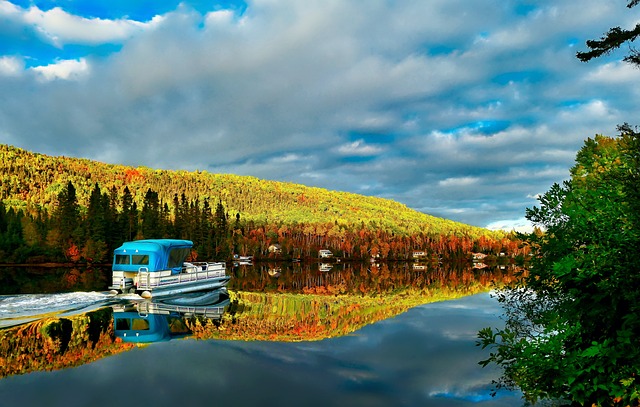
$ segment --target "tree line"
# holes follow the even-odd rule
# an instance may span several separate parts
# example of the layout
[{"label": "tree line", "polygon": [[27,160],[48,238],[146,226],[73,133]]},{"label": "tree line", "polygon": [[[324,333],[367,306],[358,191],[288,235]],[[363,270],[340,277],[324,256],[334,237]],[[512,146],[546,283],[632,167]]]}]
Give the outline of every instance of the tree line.
[{"label": "tree line", "polygon": [[89,201],[96,182],[106,193],[115,190],[120,195],[127,186],[139,210],[143,207],[146,192],[150,189],[157,193],[160,202],[168,204],[170,215],[175,211],[174,201],[176,192],[180,201],[183,193],[187,202],[198,201],[201,206],[206,199],[213,206],[221,200],[227,212],[233,215],[240,213],[244,221],[260,225],[284,225],[337,224],[348,229],[361,229],[363,224],[366,228],[379,230],[396,235],[409,236],[423,234],[432,236],[445,235],[467,236],[474,239],[485,236],[495,239],[505,237],[502,233],[459,223],[412,210],[405,205],[386,199],[289,183],[258,179],[254,177],[229,174],[215,174],[204,171],[175,171],[107,164],[84,159],[48,156],[5,145],[0,145],[0,199],[9,207],[31,213],[41,209],[52,213],[58,205],[58,196],[70,181],[75,186],[78,204],[84,208],[89,207]]},{"label": "tree line", "polygon": [[[4,262],[27,263],[58,262],[78,262],[101,263],[109,262],[112,251],[125,241],[149,238],[176,238],[192,240],[194,244],[193,258],[203,260],[230,260],[234,254],[253,256],[257,259],[266,258],[297,259],[316,258],[319,249],[328,248],[338,256],[353,260],[374,259],[411,260],[414,249],[425,251],[433,258],[457,259],[466,258],[471,251],[497,254],[503,252],[523,257],[528,249],[510,236],[497,240],[483,235],[478,238],[470,236],[419,234],[407,236],[371,227],[363,222],[355,228],[335,222],[287,224],[283,222],[264,223],[244,219],[239,212],[234,215],[229,214],[222,200],[213,203],[206,199],[188,199],[184,193],[175,193],[171,203],[162,200],[157,192],[148,187],[140,206],[135,202],[133,194],[126,185],[120,192],[114,187],[104,191],[96,182],[92,189],[86,207],[79,205],[75,185],[69,180],[66,185],[58,194],[55,206],[49,211],[41,207],[31,211],[25,211],[6,206],[0,202],[0,254]],[[278,249],[275,253],[268,249],[275,244]]]},{"label": "tree line", "polygon": [[103,192],[97,182],[93,188],[86,208],[79,205],[75,187],[70,180],[57,197],[57,204],[51,212],[42,208],[26,213],[0,203],[0,253],[6,262],[27,262],[68,261],[105,262],[109,260],[111,252],[125,241],[149,238],[164,238],[168,237],[192,240],[196,243],[194,253],[212,257],[226,257],[229,253],[227,215],[220,201],[213,209],[206,198],[201,204],[198,200],[188,201],[184,194],[173,197],[173,214],[169,209],[168,204],[159,200],[158,193],[150,189],[146,191],[141,207],[134,201],[133,195],[126,185],[120,194],[115,188]]}]

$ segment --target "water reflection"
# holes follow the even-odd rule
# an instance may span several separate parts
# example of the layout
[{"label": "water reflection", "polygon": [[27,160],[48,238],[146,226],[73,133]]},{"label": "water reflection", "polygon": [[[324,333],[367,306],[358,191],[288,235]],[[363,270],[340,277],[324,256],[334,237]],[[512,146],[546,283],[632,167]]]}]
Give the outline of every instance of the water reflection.
[{"label": "water reflection", "polygon": [[268,292],[314,293],[351,294],[383,294],[400,290],[420,290],[436,287],[451,287],[471,285],[489,285],[492,281],[503,282],[511,281],[519,268],[512,264],[476,269],[470,263],[447,263],[443,264],[431,263],[398,262],[392,263],[356,263],[346,262],[288,263],[278,262],[274,263],[262,262],[250,265],[237,265],[228,272],[233,276],[228,287],[233,290]]},{"label": "water reflection", "polygon": [[[213,377],[206,360],[214,362],[220,349],[225,349],[227,361],[242,379],[254,377],[254,363],[260,363],[263,374],[274,369],[285,369],[291,384],[315,394],[320,390],[312,383],[292,378],[301,370],[314,381],[330,383],[345,404],[356,391],[355,405],[376,400],[398,404],[407,380],[420,382],[411,384],[412,402],[420,400],[420,383],[429,388],[429,399],[465,399],[468,394],[481,394],[491,381],[475,371],[480,356],[472,354],[476,326],[496,325],[479,320],[477,313],[461,308],[459,317],[447,317],[445,309],[436,307],[434,315],[408,319],[405,315],[413,315],[426,303],[459,298],[486,291],[493,285],[511,281],[516,270],[512,265],[474,269],[470,264],[397,263],[282,263],[239,264],[233,268],[229,291],[144,301],[136,296],[112,297],[100,291],[0,296],[0,338],[0,400],[6,400],[3,391],[15,386],[28,391],[30,380],[39,388],[46,383],[64,388],[64,382],[87,386],[87,392],[101,392],[68,369],[97,361],[96,367],[83,366],[85,371],[114,386],[122,374],[131,375],[132,365],[145,367],[148,381],[171,365],[167,375],[186,377],[196,370]],[[139,353],[137,343],[160,342],[143,349],[162,348],[150,358]],[[211,396],[206,386],[192,388],[194,398],[205,400]],[[53,375],[31,377],[30,372],[64,370]],[[13,401],[36,402],[27,395],[14,396]],[[459,327],[474,325],[461,338]],[[415,331],[416,323],[434,331]],[[280,351],[288,363],[273,359]],[[485,309],[491,303],[481,302],[473,305]],[[297,393],[301,404],[308,404],[303,395]],[[205,339],[205,341],[173,340],[188,338]],[[454,362],[466,366],[453,371]],[[113,373],[104,373],[107,366],[113,366]],[[94,270],[89,270],[88,276],[100,275]],[[465,306],[467,302],[443,302]],[[65,276],[63,272],[54,271],[53,276]],[[258,400],[246,395],[249,404]],[[445,370],[447,380],[438,380]],[[251,393],[249,389],[237,387],[239,391]],[[317,396],[330,404],[331,398]],[[283,404],[294,405],[293,398]]]},{"label": "water reflection", "polygon": [[64,293],[78,291],[104,291],[111,280],[111,272],[109,267],[89,266],[72,266],[68,267],[60,266],[51,267],[37,266],[9,266],[0,268],[0,295],[47,293]]},{"label": "water reflection", "polygon": [[162,301],[152,300],[145,300],[137,302],[113,305],[113,317],[114,335],[125,342],[140,343],[146,343],[164,341],[188,336],[192,334],[192,318],[199,318],[211,321],[220,320],[230,303],[226,290],[220,289],[211,293],[211,303],[206,305],[198,304],[188,305],[188,298],[178,297]]},{"label": "water reflection", "polygon": [[[223,404],[249,406],[265,405],[326,407],[332,405],[365,406],[519,406],[519,394],[500,393],[497,398],[490,398],[491,381],[495,376],[495,371],[480,368],[476,362],[484,356],[472,343],[478,328],[496,323],[499,306],[486,293],[453,301],[420,306],[398,316],[365,327],[353,334],[323,341],[306,342],[208,341],[182,340],[158,343],[144,348],[133,347],[131,351],[73,369],[38,375],[16,376],[0,381],[0,397],[5,405],[92,406],[96,407],[117,405],[123,407],[140,405],[169,406],[179,404],[200,405]],[[128,391],[125,397],[107,397],[116,389],[128,390],[131,385],[143,391]]]}]

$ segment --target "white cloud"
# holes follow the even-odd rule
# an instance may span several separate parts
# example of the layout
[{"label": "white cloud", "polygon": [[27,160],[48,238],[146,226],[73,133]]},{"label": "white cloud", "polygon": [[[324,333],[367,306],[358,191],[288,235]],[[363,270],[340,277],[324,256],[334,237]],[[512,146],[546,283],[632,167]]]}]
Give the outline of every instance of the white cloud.
[{"label": "white cloud", "polygon": [[533,225],[525,218],[519,218],[521,219],[509,220],[500,220],[489,223],[486,227],[491,230],[495,230],[514,231],[522,233],[529,233],[533,232]]},{"label": "white cloud", "polygon": [[[583,64],[574,57],[579,44],[602,33],[593,25],[615,26],[626,17],[627,9],[596,0],[554,2],[552,9],[539,6],[526,15],[518,14],[510,2],[447,0],[354,3],[337,0],[302,2],[295,0],[251,1],[242,16],[224,9],[202,15],[185,5],[143,24],[126,18],[107,20],[74,15],[59,8],[44,11],[36,7],[22,9],[0,0],[0,17],[20,28],[12,31],[0,25],[0,34],[17,36],[26,27],[41,33],[32,39],[67,50],[66,44],[123,43],[108,58],[66,54],[48,65],[26,52],[0,58],[0,93],[13,96],[0,107],[0,142],[19,140],[20,146],[44,153],[107,159],[111,162],[165,168],[197,168],[255,176],[388,197],[425,211],[482,226],[504,219],[518,219],[535,194],[564,179],[583,140],[597,133],[611,134],[618,123],[635,120],[640,103],[637,93],[638,72],[612,59]],[[122,148],[142,140],[148,141],[144,150]],[[35,61],[44,65],[19,75]],[[173,159],[164,160],[169,150]]]},{"label": "white cloud", "polygon": [[95,44],[121,42],[137,33],[158,25],[162,22],[163,18],[159,16],[155,17],[149,22],[142,22],[126,19],[113,20],[96,18],[86,18],[68,13],[59,7],[44,11],[34,5],[27,9],[22,9],[7,2],[1,2],[0,7],[0,15],[5,15],[22,24],[33,27],[42,35],[58,47],[67,44]]},{"label": "white cloud", "polygon": [[591,82],[615,84],[627,84],[634,81],[640,81],[640,70],[627,63],[620,61],[606,63],[596,68],[587,75],[586,80]]},{"label": "white cloud", "polygon": [[51,81],[57,79],[71,80],[78,79],[88,74],[91,71],[86,59],[82,58],[78,60],[65,60],[44,66],[29,68],[36,73],[41,80],[46,81]]},{"label": "white cloud", "polygon": [[337,150],[340,154],[350,156],[369,156],[378,154],[383,151],[380,147],[376,146],[368,145],[362,139],[349,143],[340,146]]},{"label": "white cloud", "polygon": [[442,187],[466,187],[477,186],[482,180],[478,177],[464,176],[466,177],[449,178],[439,181],[438,185]]},{"label": "white cloud", "polygon": [[0,59],[0,75],[5,76],[19,76],[24,70],[24,61],[20,58],[12,56],[2,56]]}]

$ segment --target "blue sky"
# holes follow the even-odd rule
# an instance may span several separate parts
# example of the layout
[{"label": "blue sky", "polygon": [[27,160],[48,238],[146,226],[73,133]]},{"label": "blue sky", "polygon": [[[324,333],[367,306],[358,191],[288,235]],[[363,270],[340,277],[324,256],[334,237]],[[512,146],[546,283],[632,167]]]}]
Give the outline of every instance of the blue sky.
[{"label": "blue sky", "polygon": [[401,1],[292,0],[218,1],[103,0],[93,1],[0,1],[0,142],[47,154],[80,157],[127,165],[241,174],[393,199],[419,211],[483,227],[507,229],[524,225],[525,208],[536,205],[536,196],[566,178],[583,140],[596,134],[615,135],[618,123],[637,123],[639,70],[621,62],[625,49],[585,65],[574,57],[588,39],[598,38],[612,26],[633,27],[638,21],[639,11],[626,9],[626,1],[409,0]]}]

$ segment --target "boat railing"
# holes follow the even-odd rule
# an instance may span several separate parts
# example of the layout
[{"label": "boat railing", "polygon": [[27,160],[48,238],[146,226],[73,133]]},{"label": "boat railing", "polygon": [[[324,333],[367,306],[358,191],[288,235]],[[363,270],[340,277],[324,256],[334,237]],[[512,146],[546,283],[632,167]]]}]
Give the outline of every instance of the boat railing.
[{"label": "boat railing", "polygon": [[212,318],[221,317],[224,313],[226,304],[217,306],[183,306],[160,304],[148,302],[142,302],[137,305],[139,315],[156,314],[169,314],[169,312],[176,312],[187,315],[197,315]]},{"label": "boat railing", "polygon": [[191,263],[195,269],[188,270],[192,265],[183,266],[183,272],[176,274],[169,274],[164,271],[151,272],[145,267],[140,268],[138,275],[138,290],[150,289],[171,284],[183,283],[222,277],[226,276],[224,263],[206,262],[200,263]]}]

